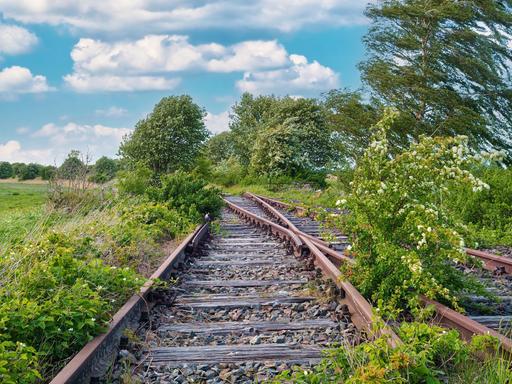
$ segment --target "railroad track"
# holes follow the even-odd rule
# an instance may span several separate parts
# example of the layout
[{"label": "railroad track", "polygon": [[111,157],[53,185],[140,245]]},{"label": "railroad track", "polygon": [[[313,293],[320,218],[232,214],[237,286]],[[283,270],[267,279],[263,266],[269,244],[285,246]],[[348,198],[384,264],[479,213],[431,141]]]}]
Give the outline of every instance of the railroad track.
[{"label": "railroad track", "polygon": [[[358,343],[361,338],[372,338],[372,308],[350,283],[343,280],[338,265],[352,260],[339,252],[347,245],[346,237],[336,232],[326,235],[325,229],[305,219],[288,218],[265,201],[254,195],[228,197],[220,223],[220,230],[204,243],[209,226],[201,226],[183,242],[153,276],[165,279],[176,277],[178,282],[167,288],[152,289],[150,282],[116,314],[108,332],[89,343],[54,379],[50,384],[107,382],[118,383],[126,376],[144,383],[248,383],[265,380],[296,364],[305,370],[320,360],[324,349],[337,345]],[[425,299],[425,303],[435,305],[440,323],[459,329],[466,339],[476,333],[491,333],[500,337],[505,349],[512,352],[512,341],[482,325],[439,304]],[[389,334],[388,343],[393,346],[402,342],[391,329],[386,327],[378,332]],[[135,333],[121,335],[126,328],[136,329]]]},{"label": "railroad track", "polygon": [[[340,281],[338,269],[314,246],[271,220],[271,216],[250,199],[233,197],[226,201],[229,208],[224,210],[220,223],[220,230],[206,243],[198,246],[199,232],[189,237],[166,263],[164,278],[171,276],[179,278],[170,288],[158,288],[145,293],[143,303],[137,295],[138,311],[122,309],[110,331],[85,347],[52,382],[51,384],[105,382],[118,383],[123,376],[137,377],[143,383],[249,383],[266,380],[281,371],[297,365],[305,370],[320,361],[324,349],[338,345],[357,343],[361,337],[371,337],[371,307],[351,285]],[[137,330],[128,337],[119,334],[129,324]],[[399,340],[390,330],[384,330],[391,334],[390,343],[395,344]]]},{"label": "railroad track", "polygon": [[[462,298],[469,316],[458,315],[444,306],[431,300],[425,300],[425,303],[434,304],[438,309],[440,319],[445,325],[459,329],[468,338],[473,334],[485,334],[492,330],[509,337],[500,337],[507,349],[511,352],[512,343],[510,339],[512,323],[512,259],[472,249],[466,249],[467,253],[483,260],[486,271],[481,271],[465,267],[461,267],[467,273],[476,276],[492,294],[496,296],[497,301],[482,297],[469,294]],[[317,237],[325,246],[338,250],[347,246],[346,236],[332,230],[330,235],[322,238],[321,234],[325,233],[327,229],[320,232],[316,229],[325,227],[310,215],[306,209],[299,207],[295,207],[275,199],[249,193],[245,195],[261,205],[267,204],[273,207],[281,217],[274,215],[277,220],[293,230],[293,225],[299,231],[303,231],[313,237]],[[348,261],[338,260],[337,264]],[[468,319],[481,325],[472,324]],[[450,317],[443,319],[444,314]]]}]

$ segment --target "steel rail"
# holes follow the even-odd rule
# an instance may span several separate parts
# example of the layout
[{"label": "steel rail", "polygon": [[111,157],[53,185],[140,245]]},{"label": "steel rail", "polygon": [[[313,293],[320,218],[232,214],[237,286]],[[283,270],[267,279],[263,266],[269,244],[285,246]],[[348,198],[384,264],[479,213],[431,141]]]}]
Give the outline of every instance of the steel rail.
[{"label": "steel rail", "polygon": [[[483,261],[485,269],[493,272],[499,270],[507,274],[512,274],[512,259],[507,257],[501,256],[487,252],[468,248],[464,249],[468,255],[473,256]],[[265,196],[257,195],[253,195],[255,196],[271,205],[280,207],[280,208],[288,210],[293,210],[299,214],[302,215],[306,214],[308,210],[300,206],[296,206],[274,199]],[[310,217],[314,219],[316,215],[315,213],[310,213]]]},{"label": "steel rail", "polygon": [[[434,321],[439,324],[451,328],[457,329],[465,340],[470,341],[473,335],[490,335],[496,337],[500,342],[501,348],[512,355],[512,339],[511,339],[480,323],[449,308],[438,302],[422,296],[419,300],[426,306],[433,306],[436,312]],[[261,205],[266,207],[267,210],[277,218],[283,221],[306,242],[306,237],[302,237],[302,232],[289,220],[261,197],[247,192],[248,197],[252,198]],[[274,200],[272,200],[283,206],[287,204]],[[353,263],[354,259],[349,259],[349,262]]]},{"label": "steel rail", "polygon": [[[324,254],[324,250],[335,251],[316,242],[297,229],[292,223],[288,221],[289,228],[286,228],[245,210],[230,202],[229,206],[236,211],[244,211],[249,214],[254,220],[269,223],[282,228],[280,229],[295,233],[300,238],[313,257],[314,264],[322,270],[323,274],[334,282],[336,286],[344,292],[344,303],[348,306],[352,321],[358,329],[362,330],[372,337],[382,335],[387,335],[390,346],[394,347],[401,343],[400,339],[390,327],[386,326],[383,329],[376,331],[373,326],[373,320],[374,316],[371,304],[364,298],[350,282],[343,280],[341,273],[337,266]],[[268,211],[273,216],[277,215],[287,221],[278,211],[252,194],[248,194],[251,198],[255,198],[258,203],[263,204],[264,211]],[[339,253],[343,260],[346,259],[352,262],[354,261]]]},{"label": "steel rail", "polygon": [[323,253],[327,254],[330,258],[335,260],[337,264],[348,262],[353,262],[352,259],[340,253],[329,247],[329,243],[323,240],[311,235],[305,233],[301,231],[288,219],[281,213],[273,208],[270,204],[263,200],[260,196],[253,194],[247,191],[244,195],[260,204],[264,210],[265,210],[272,216],[276,217],[277,220],[282,223],[283,226],[289,229],[293,232],[297,234],[302,238],[306,238],[313,242]]},{"label": "steel rail", "polygon": [[264,228],[281,239],[287,241],[291,247],[295,255],[299,256],[303,254],[304,245],[300,238],[291,230],[255,214],[225,199],[223,199],[229,208],[250,222],[258,227]]},{"label": "steel rail", "polygon": [[108,357],[119,344],[123,331],[133,323],[137,323],[141,315],[148,307],[147,301],[155,279],[167,280],[173,271],[183,262],[187,254],[195,251],[200,243],[209,233],[209,224],[198,225],[191,234],[187,236],[151,276],[149,280],[142,286],[137,294],[132,295],[124,305],[114,314],[107,331],[87,343],[52,380],[49,384],[72,384],[89,382],[91,378],[99,378],[105,373],[100,370],[105,367]]}]

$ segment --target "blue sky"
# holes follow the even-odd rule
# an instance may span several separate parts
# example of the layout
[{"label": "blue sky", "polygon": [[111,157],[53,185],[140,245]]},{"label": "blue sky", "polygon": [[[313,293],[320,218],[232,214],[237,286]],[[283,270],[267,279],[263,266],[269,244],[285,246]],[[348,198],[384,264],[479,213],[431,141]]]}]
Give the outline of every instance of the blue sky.
[{"label": "blue sky", "polygon": [[227,129],[229,109],[244,91],[261,94],[316,96],[332,88],[361,86],[356,65],[365,56],[361,39],[368,27],[363,12],[366,2],[353,0],[256,0],[249,2],[242,0],[83,0],[79,2],[68,0],[0,0],[0,160],[59,164],[72,148],[87,152],[95,159],[103,155],[114,155],[122,138],[163,96],[187,93],[209,113],[205,123],[213,133]]}]

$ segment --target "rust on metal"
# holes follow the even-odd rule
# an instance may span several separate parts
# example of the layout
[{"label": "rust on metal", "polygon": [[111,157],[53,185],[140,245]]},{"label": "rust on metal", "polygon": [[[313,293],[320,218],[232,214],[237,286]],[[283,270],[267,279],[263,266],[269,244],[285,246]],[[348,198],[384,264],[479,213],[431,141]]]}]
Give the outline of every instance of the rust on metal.
[{"label": "rust on metal", "polygon": [[[438,302],[422,296],[420,299],[424,305],[431,305],[435,308],[436,314],[436,321],[444,326],[458,330],[465,340],[470,340],[473,335],[491,335],[500,340],[502,348],[512,354],[512,339],[509,338],[482,324],[449,308]],[[503,267],[507,273],[511,273],[512,269],[512,261],[511,259],[472,249],[466,249],[466,252],[470,255],[483,259],[487,269],[493,271],[498,267]],[[247,195],[261,204],[272,208],[271,211],[274,215],[284,217],[282,214],[272,207],[268,201],[272,201],[273,205],[287,208],[291,207],[288,204],[261,196],[256,196],[252,194]],[[318,248],[323,252],[329,249],[331,252],[338,253],[322,244],[320,239],[318,242],[310,241],[311,236],[301,233],[289,220],[285,218],[291,225],[291,229],[298,234],[308,247],[314,246]],[[353,263],[355,260],[344,257],[349,260],[342,260]]]},{"label": "rust on metal", "polygon": [[96,337],[84,346],[73,358],[52,380],[49,384],[67,384],[82,381],[89,372],[86,372],[93,367],[96,358],[105,344],[113,342],[127,325],[127,318],[135,312],[146,307],[146,299],[151,289],[155,279],[165,279],[169,277],[175,263],[180,261],[184,254],[187,247],[191,246],[195,248],[194,241],[199,242],[201,238],[199,235],[204,236],[208,233],[208,224],[198,226],[189,236],[188,235],[151,276],[149,280],[141,287],[139,293],[134,295],[114,314],[106,332]]},{"label": "rust on metal", "polygon": [[472,256],[474,256],[480,259],[484,262],[484,267],[488,270],[493,271],[501,269],[508,274],[512,274],[512,259],[507,257],[501,256],[478,250],[466,248],[466,253]]},{"label": "rust on metal", "polygon": [[487,327],[466,316],[463,315],[440,303],[422,296],[420,299],[425,306],[434,306],[437,315],[434,320],[439,323],[447,327],[457,329],[465,340],[470,341],[474,335],[489,335],[497,338],[500,342],[502,348],[512,354],[512,340],[494,330]]},{"label": "rust on metal", "polygon": [[303,248],[303,244],[299,237],[289,229],[285,228],[282,226],[264,218],[260,217],[257,215],[244,209],[225,199],[224,201],[232,210],[236,212],[247,220],[260,227],[266,228],[279,237],[284,240],[288,241],[293,249],[295,255],[301,255]]}]

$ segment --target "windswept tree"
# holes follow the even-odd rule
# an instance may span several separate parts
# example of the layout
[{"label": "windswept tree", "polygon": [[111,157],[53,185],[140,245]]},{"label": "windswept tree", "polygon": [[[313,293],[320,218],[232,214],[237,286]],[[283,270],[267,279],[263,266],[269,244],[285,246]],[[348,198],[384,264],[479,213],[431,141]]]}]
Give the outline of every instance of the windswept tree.
[{"label": "windswept tree", "polygon": [[203,144],[209,135],[203,120],[205,113],[204,109],[195,104],[189,95],[164,97],[148,116],[137,123],[133,133],[125,138],[120,148],[120,154],[128,163],[135,164],[139,163],[147,166],[156,173],[172,172],[179,169],[188,169],[192,166]]},{"label": "windswept tree", "polygon": [[364,80],[384,103],[395,107],[402,112],[400,128],[396,133],[407,139],[416,138],[422,134],[442,136],[461,134],[467,135],[474,146],[512,151],[512,94],[511,67],[512,53],[510,42],[512,31],[512,0],[474,0],[470,1],[450,0],[382,0],[367,6],[366,15],[372,20],[372,26],[364,40],[369,51],[369,57],[361,66]]},{"label": "windswept tree", "polygon": [[367,102],[363,99],[363,95],[359,91],[341,90],[332,90],[325,94],[322,101],[326,112],[327,126],[331,133],[332,143],[335,148],[334,153],[337,166],[352,165],[358,157],[362,155],[364,150],[369,144],[371,132],[369,128],[378,122],[382,114],[382,107],[374,100]]}]

